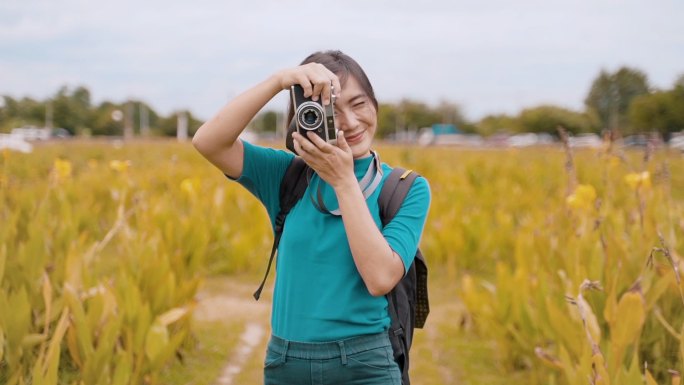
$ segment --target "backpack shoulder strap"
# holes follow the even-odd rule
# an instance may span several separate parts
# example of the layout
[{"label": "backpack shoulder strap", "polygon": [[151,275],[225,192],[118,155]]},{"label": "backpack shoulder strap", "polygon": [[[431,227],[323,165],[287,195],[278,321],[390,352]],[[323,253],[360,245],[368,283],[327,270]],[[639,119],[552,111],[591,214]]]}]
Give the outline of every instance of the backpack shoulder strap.
[{"label": "backpack shoulder strap", "polygon": [[[407,170],[400,168],[394,168],[382,188],[379,198],[378,197],[381,219],[384,226],[392,220],[400,208],[412,185],[415,180],[419,175],[411,170]],[[420,249],[417,249],[411,268],[415,268],[416,290],[415,327],[420,328],[424,326],[429,310],[429,305],[427,289],[427,265]],[[396,297],[394,290],[387,294],[389,309],[392,318],[397,320]]]},{"label": "backpack shoulder strap", "polygon": [[267,278],[269,274],[274,257],[280,241],[284,226],[284,222],[292,207],[300,200],[307,188],[306,175],[308,167],[302,158],[295,156],[286,170],[280,185],[279,196],[279,211],[275,219],[274,236],[274,240],[266,272],[264,277],[259,287],[253,295],[256,300],[259,299]]},{"label": "backpack shoulder strap", "polygon": [[381,218],[383,226],[387,225],[394,217],[400,208],[414,181],[419,175],[411,170],[406,170],[402,168],[394,168],[383,185],[378,200]]},{"label": "backpack shoulder strap", "polygon": [[301,157],[298,156],[293,158],[285,173],[281,182],[279,194],[280,210],[276,219],[276,226],[278,226],[278,217],[282,216],[280,226],[282,227],[284,221],[284,217],[288,214],[291,209],[302,197],[307,187],[306,178],[306,173],[309,168]]}]

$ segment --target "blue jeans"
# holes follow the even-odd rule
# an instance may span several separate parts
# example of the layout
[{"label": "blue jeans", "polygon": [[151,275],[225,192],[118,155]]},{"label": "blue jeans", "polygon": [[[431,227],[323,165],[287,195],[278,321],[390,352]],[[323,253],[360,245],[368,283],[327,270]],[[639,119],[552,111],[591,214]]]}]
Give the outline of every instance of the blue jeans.
[{"label": "blue jeans", "polygon": [[268,345],[264,367],[264,385],[331,385],[335,384],[354,385],[401,385],[401,374],[398,366],[393,358],[393,352],[387,333],[366,335],[338,341],[319,343],[306,343],[289,341],[273,336]]}]

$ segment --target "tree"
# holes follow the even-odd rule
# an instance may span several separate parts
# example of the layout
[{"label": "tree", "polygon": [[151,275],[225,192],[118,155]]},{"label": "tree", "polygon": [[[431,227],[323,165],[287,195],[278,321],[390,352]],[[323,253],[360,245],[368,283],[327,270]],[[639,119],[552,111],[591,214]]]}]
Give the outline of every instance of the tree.
[{"label": "tree", "polygon": [[629,111],[629,117],[634,127],[642,131],[656,131],[666,138],[669,138],[670,134],[684,129],[684,76],[675,83],[673,90],[667,91],[662,91],[640,96],[636,98],[631,105]]},{"label": "tree", "polygon": [[515,130],[517,132],[547,133],[555,135],[558,125],[562,126],[571,133],[581,133],[597,131],[597,123],[589,114],[572,111],[567,109],[555,106],[542,106],[523,110],[516,120],[517,124]]},{"label": "tree", "polygon": [[475,126],[476,132],[484,136],[488,136],[500,132],[510,133],[519,126],[515,118],[505,114],[500,114],[498,115],[489,115],[480,120]]},{"label": "tree", "polygon": [[58,91],[54,97],[48,103],[52,104],[53,116],[53,127],[63,127],[72,134],[78,134],[86,128],[91,119],[91,99],[90,92],[87,88],[80,86],[71,91],[67,86],[63,86]]},{"label": "tree", "polygon": [[684,92],[684,74],[681,74],[675,82],[674,87],[676,92],[678,90]]},{"label": "tree", "polygon": [[423,127],[431,126],[436,123],[442,123],[442,117],[435,110],[430,108],[424,103],[407,99],[403,99],[397,107],[399,117],[402,122],[404,127],[410,130],[415,129],[419,129]]},{"label": "tree", "polygon": [[160,117],[155,127],[155,132],[161,135],[175,137],[177,132],[178,124],[178,114],[183,113],[187,115],[188,121],[188,133],[191,138],[197,130],[203,123],[203,122],[195,118],[190,111],[185,110],[183,111],[176,111],[166,117]]},{"label": "tree", "polygon": [[283,121],[284,117],[282,113],[270,110],[268,110],[258,114],[251,122],[251,129],[258,133],[275,133],[281,127],[278,127],[279,122]]},{"label": "tree", "polygon": [[468,125],[467,121],[463,115],[461,107],[457,104],[448,101],[442,100],[437,106],[434,111],[441,119],[440,123],[452,124],[458,127],[462,127]]},{"label": "tree", "polygon": [[400,124],[399,119],[398,113],[395,105],[388,103],[379,103],[378,114],[378,118],[376,136],[381,137],[379,138],[385,137],[396,132]]},{"label": "tree", "polygon": [[123,107],[119,104],[115,104],[111,102],[103,102],[91,113],[90,127],[92,135],[96,135],[119,136],[123,135],[123,120],[116,121],[113,116],[114,111],[123,111]]},{"label": "tree", "polygon": [[589,110],[594,111],[599,117],[602,128],[614,130],[617,129],[629,130],[628,110],[630,104],[636,97],[649,93],[650,86],[646,75],[639,70],[626,67],[619,68],[619,70],[612,74],[602,70],[597,78],[593,82],[589,93],[585,100],[585,104]]},{"label": "tree", "polygon": [[9,132],[12,128],[26,126],[43,126],[45,117],[45,104],[28,97],[25,97],[19,100],[14,99],[8,96],[3,96],[3,107],[0,114],[0,130]]}]

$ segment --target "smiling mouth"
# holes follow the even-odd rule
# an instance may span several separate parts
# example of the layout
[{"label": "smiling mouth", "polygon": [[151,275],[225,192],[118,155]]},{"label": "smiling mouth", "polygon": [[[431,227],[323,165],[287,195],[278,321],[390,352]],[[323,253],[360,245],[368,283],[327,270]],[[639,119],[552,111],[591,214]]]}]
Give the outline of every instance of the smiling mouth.
[{"label": "smiling mouth", "polygon": [[351,143],[359,141],[362,137],[364,133],[363,131],[361,132],[360,132],[351,136],[346,136],[345,134],[345,138],[347,142]]}]

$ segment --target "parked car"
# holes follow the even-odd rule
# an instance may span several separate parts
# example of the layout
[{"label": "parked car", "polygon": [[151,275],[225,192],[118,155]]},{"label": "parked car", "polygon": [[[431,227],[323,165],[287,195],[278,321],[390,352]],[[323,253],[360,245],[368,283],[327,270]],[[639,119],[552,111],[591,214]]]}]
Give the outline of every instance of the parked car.
[{"label": "parked car", "polygon": [[568,142],[571,147],[575,147],[579,148],[583,147],[592,148],[596,148],[600,147],[603,143],[601,139],[597,134],[589,133],[585,133],[583,134],[579,134],[575,136],[568,137]]},{"label": "parked car", "polygon": [[682,135],[671,138],[668,144],[670,148],[679,150],[683,152],[684,152],[684,135]]},{"label": "parked car", "polygon": [[33,145],[22,138],[18,136],[10,134],[4,134],[0,133],[0,150],[6,149],[13,150],[25,153],[30,153],[33,149]]},{"label": "parked car", "polygon": [[524,147],[549,144],[553,143],[553,138],[550,134],[546,133],[523,133],[510,136],[507,141],[508,146],[515,147]]},{"label": "parked car", "polygon": [[15,137],[28,141],[47,140],[57,138],[59,139],[71,137],[69,131],[61,127],[53,128],[30,126],[24,126],[26,127],[13,128],[10,134]]}]

